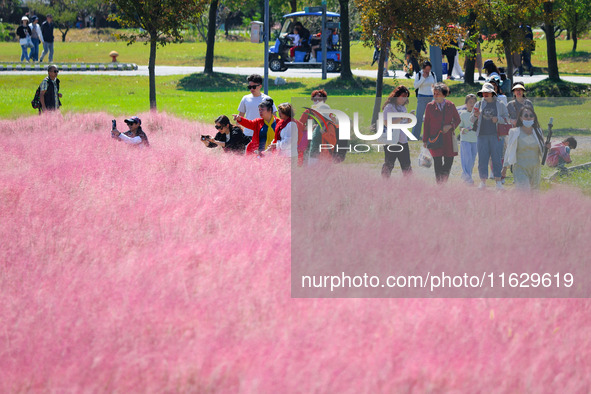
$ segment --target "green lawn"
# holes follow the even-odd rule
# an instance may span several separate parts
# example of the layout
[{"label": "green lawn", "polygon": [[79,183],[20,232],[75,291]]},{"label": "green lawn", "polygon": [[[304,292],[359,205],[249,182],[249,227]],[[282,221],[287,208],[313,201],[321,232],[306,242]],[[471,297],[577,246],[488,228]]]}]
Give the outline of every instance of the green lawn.
[{"label": "green lawn", "polygon": [[[245,76],[218,74],[212,79],[200,73],[187,76],[165,76],[156,78],[158,109],[185,118],[209,122],[221,114],[234,114],[241,98],[246,92]],[[108,76],[93,74],[60,74],[63,108],[64,112],[86,112],[105,111],[117,116],[148,111],[148,78],[140,76]],[[540,121],[544,126],[553,116],[556,135],[573,134],[590,134],[591,122],[583,118],[591,113],[591,99],[571,97],[559,99],[534,99]],[[282,87],[275,87],[271,81],[269,93],[277,103],[291,101],[295,97],[308,97],[313,89],[325,88],[331,96],[363,96],[372,97],[375,93],[375,79],[357,78],[354,82],[344,83],[338,79],[323,80],[295,78]],[[4,99],[4,105],[0,107],[0,118],[14,118],[36,114],[30,105],[35,90],[43,77],[39,75],[8,75],[1,76],[0,93]],[[452,100],[459,105],[468,91],[474,93],[476,89],[461,83],[451,82]],[[347,101],[343,99],[340,104],[351,106],[365,118],[371,115],[373,106],[370,100],[357,103],[356,99]],[[395,81],[387,78],[383,94],[388,96],[396,82],[411,86],[410,80]],[[411,97],[409,109],[416,108],[415,98]]]},{"label": "green lawn", "polygon": [[[236,112],[241,97],[247,93],[245,76],[221,74],[212,79],[198,73],[187,76],[168,76],[156,78],[157,102],[159,110],[185,118],[209,122],[221,114],[231,115]],[[108,76],[92,74],[60,74],[63,112],[90,112],[103,111],[118,116],[149,111],[148,92],[149,94],[148,77],[118,76]],[[296,79],[281,87],[275,87],[271,81],[269,93],[277,103],[292,101],[292,97],[309,97],[313,89],[324,88],[335,95],[375,95],[375,81],[368,79],[359,79],[356,83],[337,86],[334,80],[323,81],[319,79]],[[15,118],[36,114],[30,105],[36,88],[43,78],[41,75],[3,75],[0,87],[0,94],[4,99],[4,105],[0,106],[0,118]],[[385,92],[391,92],[394,80],[387,80]]]},{"label": "green lawn", "polygon": [[[112,59],[107,55],[114,49],[120,54],[119,61],[147,66],[150,48],[142,43],[138,43],[128,46],[123,42],[55,42],[55,62],[82,62],[91,63],[108,62]],[[264,47],[262,44],[254,44],[247,42],[239,42],[221,41],[216,43],[214,66],[263,66]],[[156,61],[158,65],[187,66],[203,66],[204,62],[206,47],[205,43],[196,42],[192,43],[171,44],[158,49]],[[557,50],[559,57],[559,68],[562,74],[585,75],[591,75],[591,40],[579,40],[578,52],[573,56],[570,51],[572,47],[572,41],[557,40]],[[373,48],[366,47],[360,42],[354,41],[351,46],[351,68],[356,69],[372,69],[371,62],[373,52]],[[2,42],[0,46],[0,62],[19,61],[21,50],[17,42],[10,43]],[[547,68],[546,43],[542,39],[536,42],[537,49],[532,58],[533,66]],[[484,48],[483,58],[493,58],[498,65],[502,65],[491,52],[493,48]],[[393,52],[398,58],[402,60],[402,53]],[[394,67],[400,70],[400,63],[395,61]]]}]

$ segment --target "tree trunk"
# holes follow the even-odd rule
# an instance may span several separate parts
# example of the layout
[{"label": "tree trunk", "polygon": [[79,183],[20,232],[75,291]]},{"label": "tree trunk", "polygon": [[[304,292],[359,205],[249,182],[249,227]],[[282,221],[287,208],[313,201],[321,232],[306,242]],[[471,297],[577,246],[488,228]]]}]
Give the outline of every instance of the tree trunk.
[{"label": "tree trunk", "polygon": [[[510,47],[510,43],[504,41],[504,50],[507,62],[506,73],[507,80],[503,83],[510,83],[512,87],[513,83],[514,68],[513,65],[513,55]],[[511,93],[512,92],[507,93],[510,95]]]},{"label": "tree trunk", "polygon": [[548,77],[550,81],[556,82],[560,81],[558,66],[557,61],[557,57],[555,36],[554,21],[552,16],[553,10],[553,2],[546,1],[544,4],[545,19],[544,28],[547,44],[548,68]]},{"label": "tree trunk", "polygon": [[353,80],[353,75],[351,70],[350,61],[350,36],[349,13],[349,0],[339,0],[340,7],[341,45],[341,79],[348,80]]},{"label": "tree trunk", "polygon": [[577,31],[575,27],[572,32],[573,47],[572,50],[573,53],[576,52],[578,39],[577,35]]},{"label": "tree trunk", "polygon": [[157,35],[157,31],[150,34],[150,50],[148,70],[149,70],[149,91],[150,111],[157,111],[156,95],[155,76],[155,66],[157,43],[156,39]]},{"label": "tree trunk", "polygon": [[[464,76],[464,83],[470,85],[474,84],[474,76],[476,61],[476,46],[472,47],[466,57]],[[475,28],[476,14],[474,11],[470,11],[468,18],[468,27],[469,25],[468,37],[472,37],[475,32]]]},{"label": "tree trunk", "polygon": [[297,6],[297,0],[290,0],[289,2],[291,10],[291,13],[298,11]]},{"label": "tree trunk", "polygon": [[374,129],[376,126],[377,119],[379,115],[381,105],[381,101],[383,92],[383,84],[384,64],[386,60],[387,52],[385,49],[386,45],[385,46],[386,41],[382,41],[380,44],[380,53],[378,63],[378,73],[376,83],[376,95],[375,99],[373,112],[372,117],[372,125]]},{"label": "tree trunk", "polygon": [[207,44],[206,55],[205,60],[204,73],[209,75],[213,75],[214,50],[216,30],[216,21],[218,4],[218,0],[212,0],[210,5],[209,12],[208,28],[207,37]]},{"label": "tree trunk", "polygon": [[58,29],[60,32],[62,36],[62,42],[65,42],[66,40],[66,36],[69,30],[69,28],[70,27],[66,26],[62,28],[60,27],[58,27]]}]

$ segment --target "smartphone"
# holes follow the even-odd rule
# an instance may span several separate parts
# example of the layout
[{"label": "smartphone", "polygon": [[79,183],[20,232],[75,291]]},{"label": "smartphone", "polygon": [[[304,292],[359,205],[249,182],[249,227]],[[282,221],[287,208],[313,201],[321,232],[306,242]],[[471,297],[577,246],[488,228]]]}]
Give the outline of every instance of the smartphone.
[{"label": "smartphone", "polygon": [[114,118],[112,121],[112,130],[115,130],[116,128],[116,121]]}]

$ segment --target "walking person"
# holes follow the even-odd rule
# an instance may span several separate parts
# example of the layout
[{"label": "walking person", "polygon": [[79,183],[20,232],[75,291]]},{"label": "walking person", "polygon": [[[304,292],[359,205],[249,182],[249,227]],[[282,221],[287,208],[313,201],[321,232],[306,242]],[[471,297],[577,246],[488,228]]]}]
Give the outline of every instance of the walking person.
[{"label": "walking person", "polygon": [[43,42],[43,37],[40,25],[38,23],[38,16],[32,16],[31,18],[32,24],[30,25],[31,29],[31,38],[33,45],[33,49],[32,47],[30,57],[33,61],[37,62],[39,58],[39,44]]},{"label": "walking person", "polygon": [[474,130],[474,125],[470,120],[473,108],[477,100],[477,96],[473,94],[468,94],[465,99],[465,107],[459,111],[461,122],[459,126],[460,134],[460,152],[462,171],[462,180],[469,185],[474,185],[472,174],[477,154],[477,136]]},{"label": "walking person", "polygon": [[519,68],[519,76],[523,76],[524,66],[528,68],[530,77],[534,75],[534,68],[531,62],[531,56],[532,52],[535,48],[535,43],[532,28],[528,25],[523,25],[523,24],[519,27],[524,31],[526,42],[524,49],[521,54],[522,59],[521,64]]},{"label": "walking person", "polygon": [[44,57],[48,54],[48,62],[51,63],[53,62],[54,50],[54,33],[53,35],[54,28],[53,19],[51,14],[46,15],[46,20],[41,26],[42,35],[43,41],[43,51],[41,55],[40,62],[43,62]]},{"label": "walking person", "polygon": [[530,100],[525,97],[525,92],[526,90],[523,84],[519,82],[516,82],[512,89],[515,99],[508,103],[507,107],[510,119],[513,126],[516,126],[518,115],[521,110],[522,106],[530,106],[533,110],[533,104]]},{"label": "walking person", "polygon": [[413,135],[419,140],[421,137],[421,133],[423,122],[423,118],[427,104],[433,99],[432,87],[437,81],[434,72],[432,72],[432,64],[426,59],[422,64],[422,70],[415,74],[414,87],[418,98],[416,114],[417,122],[413,129]]},{"label": "walking person", "polygon": [[[516,187],[523,190],[536,190],[540,188],[541,172],[541,161],[545,145],[542,131],[535,113],[532,108],[525,106],[519,111],[516,127],[509,131],[507,147],[505,155],[503,173],[505,173],[508,166],[513,166],[513,174]],[[548,149],[551,145],[548,143]]]},{"label": "walking person", "polygon": [[[251,74],[247,79],[247,87],[250,91],[250,94],[243,96],[238,108],[239,116],[249,120],[253,120],[259,118],[259,105],[266,99],[270,99],[270,97],[261,92],[263,80],[263,77],[257,74]],[[244,135],[252,137],[255,132],[251,128],[244,127]],[[273,113],[277,113],[277,109],[273,103]]]},{"label": "walking person", "polygon": [[[412,174],[412,169],[411,165],[410,152],[407,135],[399,129],[393,130],[393,140],[389,141],[385,140],[384,151],[384,163],[382,167],[381,174],[384,178],[389,178],[394,167],[396,160],[399,161],[404,176]],[[383,137],[385,138],[388,114],[395,112],[407,112],[408,97],[410,92],[405,86],[400,85],[389,95],[383,108],[384,126]],[[409,118],[394,118],[392,123],[409,123]]]},{"label": "walking person", "polygon": [[60,86],[60,82],[57,76],[59,71],[56,65],[50,65],[48,68],[48,76],[44,79],[40,85],[40,102],[41,104],[40,113],[43,112],[59,110],[61,103],[60,99],[63,95],[59,92]]},{"label": "walking person", "polygon": [[442,82],[435,84],[432,88],[434,100],[427,104],[425,111],[423,141],[424,147],[428,147],[428,141],[435,141],[438,137],[443,139],[442,147],[436,148],[428,148],[433,158],[434,167],[436,179],[438,183],[445,183],[449,176],[454,158],[458,154],[457,141],[454,135],[454,129],[460,124],[461,120],[455,105],[450,101],[445,99],[449,93],[449,87]]},{"label": "walking person", "polygon": [[[21,18],[21,25],[16,29],[16,34],[19,38],[19,43],[21,47],[21,56],[20,61],[22,62],[26,60],[28,63],[30,60],[30,52],[27,50],[33,46],[31,36],[32,31],[29,25],[29,19],[26,15]],[[32,54],[32,48],[31,51]]]},{"label": "walking person", "polygon": [[503,152],[503,141],[498,137],[497,126],[500,123],[505,124],[509,117],[506,106],[496,98],[497,94],[493,85],[486,82],[478,93],[478,97],[483,97],[483,101],[475,103],[470,120],[474,125],[477,137],[478,165],[479,174],[481,181],[479,187],[481,189],[485,189],[488,176],[488,164],[490,158],[492,161],[492,167],[497,189],[504,190],[501,179]]}]

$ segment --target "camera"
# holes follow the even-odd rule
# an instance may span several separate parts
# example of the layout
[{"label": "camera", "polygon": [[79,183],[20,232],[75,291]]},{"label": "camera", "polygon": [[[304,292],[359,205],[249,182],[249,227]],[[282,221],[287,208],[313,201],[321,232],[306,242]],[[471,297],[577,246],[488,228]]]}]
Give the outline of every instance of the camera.
[{"label": "camera", "polygon": [[112,121],[112,128],[113,130],[116,129],[116,121],[114,118]]},{"label": "camera", "polygon": [[208,135],[201,135],[201,141],[207,141],[212,138]]}]

